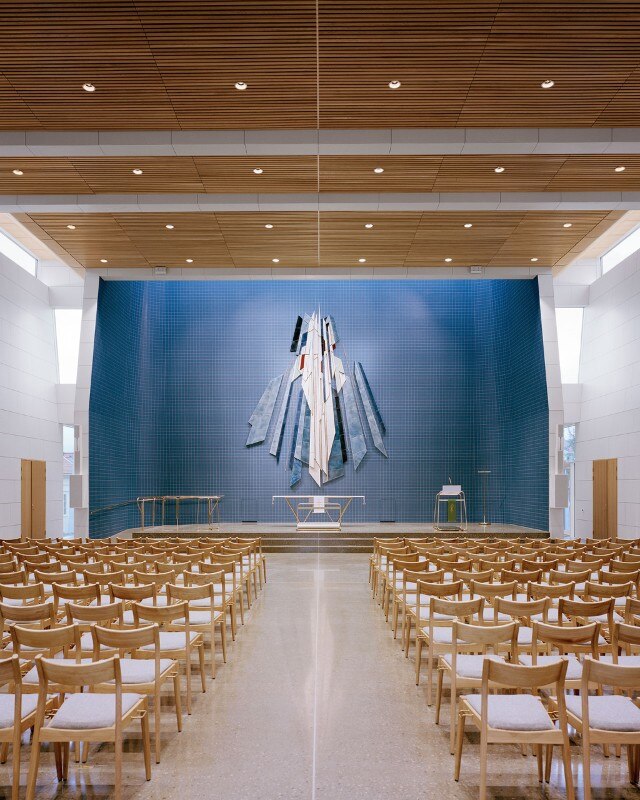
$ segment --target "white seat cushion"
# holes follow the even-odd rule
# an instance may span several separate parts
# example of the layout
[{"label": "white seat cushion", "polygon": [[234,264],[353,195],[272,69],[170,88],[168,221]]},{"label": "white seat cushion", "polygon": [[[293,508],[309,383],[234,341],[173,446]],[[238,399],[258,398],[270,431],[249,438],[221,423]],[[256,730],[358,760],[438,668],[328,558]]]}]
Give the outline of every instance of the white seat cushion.
[{"label": "white seat cushion", "polygon": [[[627,666],[640,667],[640,655],[622,655],[618,657],[618,665]],[[600,656],[598,660],[609,663],[613,663],[613,659],[611,654],[605,654]]]},{"label": "white seat cushion", "polygon": [[[547,618],[546,622],[550,624],[558,624],[558,609],[554,607],[549,607],[547,614]],[[531,619],[535,621],[543,621],[544,614],[539,614],[535,615],[532,615]]]},{"label": "white seat cushion", "polygon": [[532,628],[521,626],[518,630],[518,645],[532,645]]},{"label": "white seat cushion", "polygon": [[[494,608],[490,606],[485,606],[483,613],[483,618],[485,621],[492,622],[496,619],[496,612]],[[503,622],[508,622],[512,620],[511,616],[502,612],[498,612],[497,616],[497,620]]]},{"label": "white seat cushion", "polygon": [[[568,665],[566,676],[566,680],[580,680],[582,676],[582,665],[580,661],[574,657],[567,657]],[[537,666],[545,666],[552,663],[557,663],[561,656],[545,656],[539,655],[537,658]],[[532,656],[526,654],[519,657],[520,663],[526,666],[533,666]]]},{"label": "white seat cushion", "polygon": [[[160,595],[156,597],[156,601],[155,606],[167,606],[167,599],[165,595]],[[142,606],[154,606],[153,598],[146,598],[139,602]]]},{"label": "white seat cushion", "polygon": [[[14,724],[15,698],[13,694],[0,694],[0,729],[12,727]],[[23,694],[21,700],[21,719],[24,719],[36,709],[38,696],[35,694]]]},{"label": "white seat cushion", "polygon": [[[150,659],[137,659],[125,658],[120,660],[121,673],[123,684],[133,684],[148,683],[155,680],[155,661]],[[160,670],[161,674],[165,672],[176,663],[170,659],[160,659]]]},{"label": "white seat cushion", "polygon": [[[521,694],[523,695],[489,695],[488,700],[488,723],[490,727],[504,730],[523,731],[532,731],[551,730],[554,726],[540,699],[531,695]],[[479,715],[481,711],[481,695],[465,695],[464,698]]]},{"label": "white seat cushion", "polygon": [[[589,708],[589,721],[590,727],[605,730],[624,732],[640,731],[640,710],[630,698],[618,695],[611,696],[589,696],[588,700]],[[566,696],[567,711],[582,719],[582,697]]]},{"label": "white seat cushion", "polygon": [[[456,675],[463,678],[477,679],[481,679],[484,660],[489,659],[505,662],[503,658],[495,655],[470,655],[458,654],[456,661]],[[452,658],[451,654],[447,654],[442,657],[450,668],[452,663]]]},{"label": "white seat cushion", "polygon": [[[160,639],[160,649],[163,651],[170,651],[184,649],[186,642],[186,636],[184,632],[180,631],[161,631],[159,635]],[[152,644],[143,646],[140,650],[145,651],[153,651],[156,647]],[[192,643],[199,634],[195,632],[190,632],[190,640]]]},{"label": "white seat cushion", "polygon": [[[93,638],[90,632],[81,633],[80,646],[82,652],[93,652]],[[109,650],[110,648],[103,647],[102,645],[101,650]]]},{"label": "white seat cushion", "polygon": [[[35,686],[39,685],[39,678],[37,669],[34,665],[26,674],[22,679],[22,683]],[[78,664],[75,658],[63,658],[61,652],[54,657],[62,664]],[[81,663],[92,663],[92,659],[88,658],[81,659]]]},{"label": "white seat cushion", "polygon": [[[115,723],[115,694],[78,693],[68,695],[59,709],[46,727],[83,730],[88,729],[112,727]],[[122,711],[124,715],[141,699],[141,695],[130,693],[122,693]]]}]

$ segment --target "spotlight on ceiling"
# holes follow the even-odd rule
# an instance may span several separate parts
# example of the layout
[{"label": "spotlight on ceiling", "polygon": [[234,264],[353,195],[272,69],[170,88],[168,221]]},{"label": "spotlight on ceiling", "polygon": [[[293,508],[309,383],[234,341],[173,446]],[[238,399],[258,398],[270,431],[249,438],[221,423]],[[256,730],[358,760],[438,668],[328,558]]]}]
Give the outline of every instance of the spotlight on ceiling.
[{"label": "spotlight on ceiling", "polygon": [[553,87],[556,83],[552,80],[548,79],[541,82],[541,88],[545,89],[549,89]]},{"label": "spotlight on ceiling", "polygon": [[267,229],[273,229],[274,225],[270,223],[266,223],[264,227]]},{"label": "spotlight on ceiling", "polygon": [[88,82],[87,82],[82,85],[83,90],[86,92],[91,93],[95,92],[96,88],[92,83]]},{"label": "spotlight on ceiling", "polygon": [[568,222],[566,223],[564,223],[563,226],[564,228],[568,228],[572,227],[572,223]]},{"label": "spotlight on ceiling", "polygon": [[263,169],[261,168],[254,168],[253,171],[254,174],[258,175],[263,173]]},{"label": "spotlight on ceiling", "polygon": [[100,262],[104,264],[108,263],[108,260],[104,258],[103,258],[99,260],[101,261]]},{"label": "spotlight on ceiling", "polygon": [[617,166],[614,171],[618,173],[624,172],[626,168],[625,166]]},{"label": "spotlight on ceiling", "polygon": [[376,167],[373,171],[377,174],[381,174],[384,172],[384,168],[380,167]]},{"label": "spotlight on ceiling", "polygon": [[19,169],[16,169],[12,170],[13,174],[17,176],[21,176],[24,174],[23,170]]},{"label": "spotlight on ceiling", "polygon": [[388,83],[389,88],[392,89],[397,89],[401,87],[401,82],[398,80],[393,80]]},{"label": "spotlight on ceiling", "polygon": [[366,263],[366,259],[364,258],[360,258],[358,259],[359,263]]},{"label": "spotlight on ceiling", "polygon": [[143,174],[143,170],[139,168],[134,168],[132,171],[134,175],[141,175]]},{"label": "spotlight on ceiling", "polygon": [[471,223],[466,223],[464,224],[464,228],[470,229],[469,228],[473,227],[473,224]]},{"label": "spotlight on ceiling", "polygon": [[175,226],[174,225],[169,223],[170,224],[166,224],[165,227],[166,229],[173,230]]},{"label": "spotlight on ceiling", "polygon": [[186,263],[193,263],[194,259],[192,258],[187,258],[186,261]]},{"label": "spotlight on ceiling", "polygon": [[364,227],[367,229],[372,229],[374,227],[373,223],[366,223]]},{"label": "spotlight on ceiling", "polygon": [[279,263],[280,259],[278,258],[273,258],[272,261],[274,263]]},{"label": "spotlight on ceiling", "polygon": [[443,260],[448,263],[452,262],[453,259],[451,257],[447,257]]},{"label": "spotlight on ceiling", "polygon": [[74,230],[76,229],[76,225],[72,224],[68,224],[66,227],[70,230]]},{"label": "spotlight on ceiling", "polygon": [[502,173],[505,171],[505,167],[503,166],[496,166],[498,167],[494,168],[494,172],[498,173]]},{"label": "spotlight on ceiling", "polygon": [[537,257],[533,257],[529,260],[532,262],[537,262],[538,260],[538,258]]},{"label": "spotlight on ceiling", "polygon": [[239,81],[235,83],[235,88],[240,91],[244,91],[248,88],[248,84],[243,81]]}]

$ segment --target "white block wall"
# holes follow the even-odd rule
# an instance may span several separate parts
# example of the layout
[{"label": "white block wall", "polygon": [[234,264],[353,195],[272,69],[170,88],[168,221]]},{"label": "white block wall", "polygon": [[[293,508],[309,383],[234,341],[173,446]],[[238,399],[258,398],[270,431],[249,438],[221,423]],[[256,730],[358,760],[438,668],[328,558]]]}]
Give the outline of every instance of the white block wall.
[{"label": "white block wall", "polygon": [[49,303],[49,288],[0,254],[0,537],[18,537],[20,533],[21,511],[20,504],[21,458],[45,460],[47,465],[47,535],[56,536],[62,534],[62,433],[58,418],[56,391],[57,372],[54,315]]},{"label": "white block wall", "polygon": [[579,424],[577,430],[575,502],[576,510],[576,536],[591,536],[593,529],[592,480],[592,461],[597,459],[618,458],[618,516],[619,536],[630,538],[640,536],[640,253],[635,253],[590,286],[589,305],[585,308],[580,373],[582,388]]}]

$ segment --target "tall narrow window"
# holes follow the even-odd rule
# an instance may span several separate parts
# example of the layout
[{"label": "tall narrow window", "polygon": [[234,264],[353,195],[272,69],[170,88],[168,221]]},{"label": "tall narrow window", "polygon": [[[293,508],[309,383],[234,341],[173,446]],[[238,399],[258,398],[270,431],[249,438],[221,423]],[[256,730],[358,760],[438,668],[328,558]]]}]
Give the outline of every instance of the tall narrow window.
[{"label": "tall narrow window", "polygon": [[564,532],[566,537],[573,537],[575,534],[575,504],[574,500],[575,486],[575,459],[576,437],[576,424],[564,425],[563,434],[563,450],[564,472],[569,478],[569,502],[568,507],[564,509]]},{"label": "tall narrow window", "polygon": [[561,379],[563,383],[579,383],[579,371],[582,335],[583,313],[583,308],[557,308],[556,313]]},{"label": "tall narrow window", "polygon": [[635,252],[640,249],[640,228],[637,228],[628,235],[601,257],[601,265],[603,275],[612,269],[618,264]]},{"label": "tall narrow window", "polygon": [[70,504],[70,477],[74,472],[75,447],[74,434],[74,427],[65,425],[62,428],[63,458],[63,535],[72,535],[74,531],[74,511]]},{"label": "tall narrow window", "polygon": [[76,383],[77,373],[82,315],[81,309],[55,309],[55,315],[59,378],[59,383]]}]

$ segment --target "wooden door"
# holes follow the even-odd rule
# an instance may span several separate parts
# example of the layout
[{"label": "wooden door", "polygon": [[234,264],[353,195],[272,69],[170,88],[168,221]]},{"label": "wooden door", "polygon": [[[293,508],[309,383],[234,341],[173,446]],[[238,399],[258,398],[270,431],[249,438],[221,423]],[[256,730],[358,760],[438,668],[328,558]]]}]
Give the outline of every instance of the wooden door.
[{"label": "wooden door", "polygon": [[21,538],[44,538],[46,534],[46,461],[40,461],[23,459],[21,463]]},{"label": "wooden door", "polygon": [[618,534],[617,527],[617,459],[602,459],[593,462],[593,537],[598,538],[616,538]]}]

